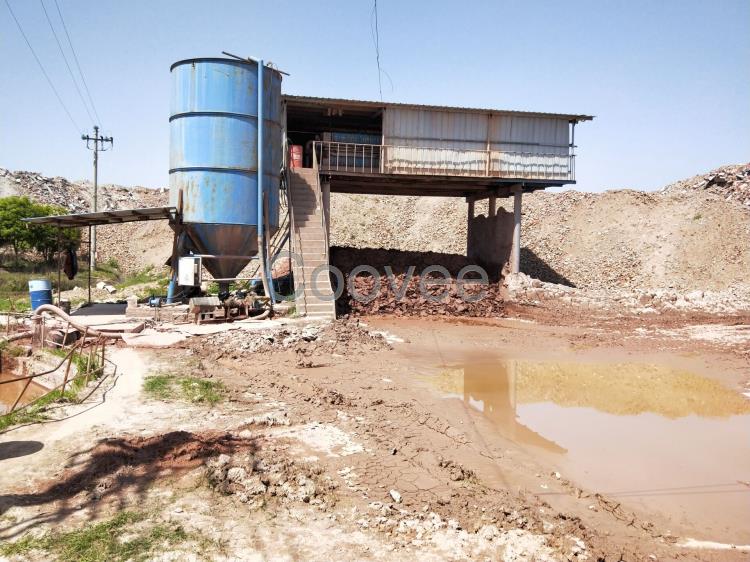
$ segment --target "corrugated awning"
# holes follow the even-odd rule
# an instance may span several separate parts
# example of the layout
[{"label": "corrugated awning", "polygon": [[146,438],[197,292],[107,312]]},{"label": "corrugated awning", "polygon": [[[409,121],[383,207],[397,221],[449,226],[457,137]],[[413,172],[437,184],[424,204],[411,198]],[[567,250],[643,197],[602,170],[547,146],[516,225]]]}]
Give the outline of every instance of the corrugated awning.
[{"label": "corrugated awning", "polygon": [[511,110],[446,106],[389,102],[383,102],[337,98],[316,97],[286,94],[282,96],[289,107],[302,108],[306,106],[321,107],[340,107],[351,110],[367,110],[372,111],[385,109],[389,107],[435,111],[491,114],[527,117],[536,117],[562,119],[578,122],[594,120],[594,116],[579,114],[569,114]]},{"label": "corrugated awning", "polygon": [[107,211],[102,212],[26,218],[22,221],[33,224],[44,224],[62,227],[84,227],[140,221],[159,220],[174,220],[177,212],[176,207],[166,206],[158,207]]}]

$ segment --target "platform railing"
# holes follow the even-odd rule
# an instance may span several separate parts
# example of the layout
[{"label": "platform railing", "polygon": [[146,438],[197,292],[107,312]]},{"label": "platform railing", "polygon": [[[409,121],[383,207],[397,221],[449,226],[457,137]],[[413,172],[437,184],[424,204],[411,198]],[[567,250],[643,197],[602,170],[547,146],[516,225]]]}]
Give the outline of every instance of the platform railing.
[{"label": "platform railing", "polygon": [[383,174],[436,176],[485,177],[563,180],[572,182],[575,178],[575,155],[570,147],[539,147],[539,151],[531,148],[523,150],[476,150],[472,149],[360,144],[329,141],[315,141],[315,159],[321,172],[335,172],[365,174]]}]

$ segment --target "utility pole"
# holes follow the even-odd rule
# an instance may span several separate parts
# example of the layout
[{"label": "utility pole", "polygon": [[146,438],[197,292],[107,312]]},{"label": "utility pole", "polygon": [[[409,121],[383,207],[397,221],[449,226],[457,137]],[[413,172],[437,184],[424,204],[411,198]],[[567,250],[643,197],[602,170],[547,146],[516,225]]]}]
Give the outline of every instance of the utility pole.
[{"label": "utility pole", "polygon": [[[93,203],[92,212],[98,212],[98,153],[103,152],[107,150],[107,142],[111,148],[113,145],[113,137],[104,137],[99,135],[99,126],[94,126],[94,136],[82,135],[82,140],[86,141],[86,145],[89,150],[93,150],[94,174]],[[96,268],[96,228],[95,226],[90,229],[89,249],[90,259],[89,270]]]}]

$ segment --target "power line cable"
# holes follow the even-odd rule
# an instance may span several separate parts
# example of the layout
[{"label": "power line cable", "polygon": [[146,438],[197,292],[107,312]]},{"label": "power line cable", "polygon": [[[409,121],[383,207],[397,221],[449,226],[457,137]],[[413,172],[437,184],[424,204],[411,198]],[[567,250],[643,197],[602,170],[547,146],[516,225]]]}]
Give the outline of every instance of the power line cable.
[{"label": "power line cable", "polygon": [[70,48],[76,65],[93,111],[97,119],[97,124],[102,125],[102,122],[99,116],[84,75],[74,48],[66,25],[57,0],[54,0],[56,8],[62,24]]},{"label": "power line cable", "polygon": [[374,13],[375,31],[374,39],[376,54],[376,60],[378,72],[378,82],[380,99],[381,103],[383,101],[381,71],[380,62],[379,39],[378,19],[378,15],[377,0],[374,0],[373,13]]},{"label": "power line cable", "polygon": [[23,38],[30,50],[40,69],[60,104],[78,133],[82,131],[73,118],[71,114],[58,92],[32,46],[19,21],[16,17],[12,9],[8,0],[4,0],[7,7],[21,34]]},{"label": "power line cable", "polygon": [[45,6],[44,0],[40,0],[40,3],[59,50],[62,56],[75,88],[89,118],[93,124],[96,124],[82,93],[77,80],[72,70],[53,25]]}]

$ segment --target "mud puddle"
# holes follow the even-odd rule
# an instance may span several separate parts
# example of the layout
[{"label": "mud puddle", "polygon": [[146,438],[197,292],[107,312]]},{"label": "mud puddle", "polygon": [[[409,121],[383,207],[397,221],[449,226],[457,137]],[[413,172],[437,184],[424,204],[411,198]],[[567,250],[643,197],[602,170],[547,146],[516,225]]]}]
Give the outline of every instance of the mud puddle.
[{"label": "mud puddle", "polygon": [[[20,407],[38,398],[47,392],[45,388],[37,383],[32,381],[24,391],[27,384],[26,380],[16,381],[17,377],[7,373],[2,373],[0,376],[0,415],[7,413],[16,401],[23,390],[23,394],[18,403]],[[5,382],[7,381],[15,381],[13,382]]]},{"label": "mud puddle", "polygon": [[[585,489],[598,492],[632,507],[661,514],[674,523],[673,532],[688,532],[695,538],[748,544],[750,538],[750,463],[750,400],[717,381],[664,365],[625,363],[562,362],[508,359],[498,361],[457,365],[425,379],[449,399],[458,399],[491,421],[492,431],[511,440]],[[536,493],[544,495],[544,483]]]}]

